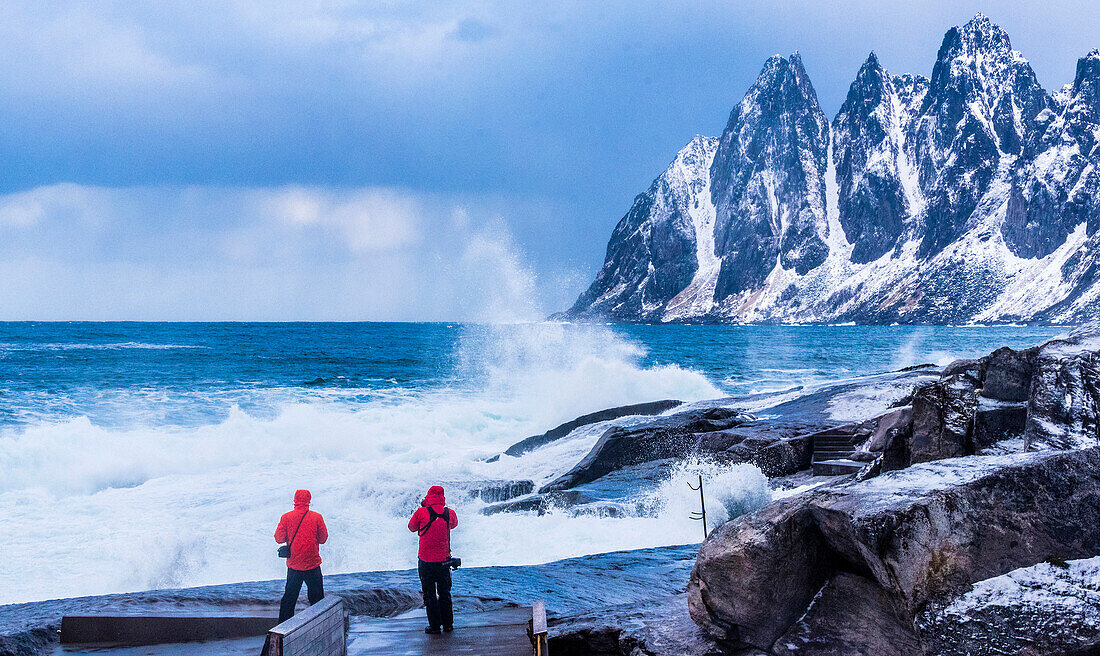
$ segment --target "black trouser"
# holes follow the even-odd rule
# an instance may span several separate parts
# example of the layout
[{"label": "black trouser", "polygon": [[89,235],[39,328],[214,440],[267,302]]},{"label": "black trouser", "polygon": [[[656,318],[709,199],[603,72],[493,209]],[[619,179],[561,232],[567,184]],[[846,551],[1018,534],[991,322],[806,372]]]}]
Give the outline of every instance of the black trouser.
[{"label": "black trouser", "polygon": [[419,561],[418,569],[429,626],[436,628],[453,626],[453,610],[451,594],[451,587],[452,583],[450,567],[443,563],[432,563]]},{"label": "black trouser", "polygon": [[324,599],[323,579],[321,570],[319,566],[313,569],[304,571],[288,568],[285,590],[281,603],[280,612],[280,623],[290,618],[294,615],[296,604],[304,581],[308,590],[307,598],[310,606]]}]

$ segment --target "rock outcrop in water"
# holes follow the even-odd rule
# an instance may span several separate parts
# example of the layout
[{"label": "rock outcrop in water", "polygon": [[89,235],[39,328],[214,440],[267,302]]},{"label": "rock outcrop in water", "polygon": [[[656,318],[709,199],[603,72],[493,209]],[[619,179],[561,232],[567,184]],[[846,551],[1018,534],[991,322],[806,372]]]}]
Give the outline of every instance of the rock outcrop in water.
[{"label": "rock outcrop in water", "polygon": [[884,448],[883,470],[901,469],[912,464],[979,453],[1007,439],[1023,437],[1025,448],[1040,447],[1060,449],[1100,447],[1100,339],[1093,329],[1087,329],[1037,347],[1018,351],[1004,347],[981,359],[955,362],[946,368],[940,380],[916,388],[908,421],[898,426]]},{"label": "rock outcrop in water", "polygon": [[1020,321],[1074,323],[1100,317],[1100,147],[1100,50],[1080,58],[1073,83],[1053,95],[1044,90],[1027,60],[1013,48],[1005,31],[981,14],[945,34],[930,77],[890,74],[873,52],[862,65],[830,126],[798,54],[768,59],[755,83],[733,110],[719,139],[693,138],[615,227],[600,274],[563,316],[568,319],[661,322],[776,322],[947,323]]}]

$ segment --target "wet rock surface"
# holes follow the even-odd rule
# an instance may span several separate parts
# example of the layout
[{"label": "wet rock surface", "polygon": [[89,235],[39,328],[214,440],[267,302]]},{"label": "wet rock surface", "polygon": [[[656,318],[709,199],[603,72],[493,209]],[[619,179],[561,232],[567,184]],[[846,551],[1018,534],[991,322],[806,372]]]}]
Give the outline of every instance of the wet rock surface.
[{"label": "wet rock surface", "polygon": [[527,438],[509,447],[504,453],[510,456],[519,456],[538,447],[548,444],[567,435],[577,428],[588,425],[634,415],[653,415],[658,414],[684,404],[680,400],[661,400],[651,402],[622,406],[590,413],[560,425],[540,435]]},{"label": "wet rock surface", "polygon": [[869,436],[875,430],[878,413],[890,414],[890,422],[897,423],[897,415],[888,413],[891,407],[907,402],[919,385],[936,380],[940,372],[933,367],[921,367],[822,387],[814,391],[771,394],[773,401],[756,397],[718,399],[692,404],[677,412],[620,426],[611,424],[585,457],[568,472],[540,488],[540,494],[557,493],[598,482],[603,478],[632,467],[693,457],[709,458],[721,464],[749,463],[758,467],[769,477],[785,476],[810,468],[814,433],[856,424]]},{"label": "wet rock surface", "polygon": [[[930,602],[964,593],[971,584],[1037,563],[1056,554],[1080,559],[1100,552],[1100,448],[1078,451],[1037,453],[1015,456],[957,458],[918,465],[861,482],[842,482],[780,502],[718,528],[703,545],[689,585],[690,615],[714,638],[729,647],[751,647],[775,653],[875,653],[873,633],[858,644],[859,635],[844,635],[852,650],[814,651],[777,644],[789,631],[813,631],[813,622],[859,625],[875,607],[891,611],[879,619],[894,628],[909,626]],[[875,605],[834,605],[824,609],[822,600],[870,584],[878,593],[859,595]],[[842,581],[829,588],[825,582],[842,573],[858,574],[864,581]],[[803,616],[806,628],[794,627]],[[920,635],[907,636],[916,644]]]},{"label": "wet rock surface", "polygon": [[1032,378],[1024,436],[1028,446],[1038,445],[1056,448],[1080,448],[1100,444],[1100,418],[1100,333],[1094,328],[1078,330],[1067,339],[1051,341],[1038,349]]},{"label": "wet rock surface", "polygon": [[[554,622],[573,616],[602,616],[602,609],[621,606],[625,600],[665,601],[681,595],[698,548],[695,544],[592,555],[544,564],[508,567],[464,567],[454,573],[456,624],[460,627],[463,614],[530,604],[536,600],[544,600]],[[166,590],[57,600],[0,606],[0,656],[43,656],[54,652],[61,617],[66,614],[172,612],[218,612],[261,609],[277,615],[277,605],[285,583],[282,579],[177,590]],[[416,570],[325,575],[326,593],[342,596],[354,615],[390,617],[421,607],[422,599]],[[647,623],[660,621],[660,615],[648,613],[635,619],[635,629],[642,636]],[[687,617],[683,604],[680,616]]]}]

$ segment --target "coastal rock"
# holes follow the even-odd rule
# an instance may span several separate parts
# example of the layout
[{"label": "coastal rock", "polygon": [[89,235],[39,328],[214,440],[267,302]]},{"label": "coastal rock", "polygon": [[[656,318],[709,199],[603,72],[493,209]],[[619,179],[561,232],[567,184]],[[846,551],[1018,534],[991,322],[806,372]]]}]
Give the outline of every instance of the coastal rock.
[{"label": "coastal rock", "polygon": [[1032,348],[1017,351],[1007,347],[1002,347],[981,360],[982,397],[990,399],[1012,402],[1028,401],[1038,348]]},{"label": "coastal rock", "polygon": [[534,482],[529,480],[521,480],[517,481],[486,481],[468,492],[470,497],[489,503],[496,503],[505,501],[529,494],[534,491]]},{"label": "coastal rock", "polygon": [[917,618],[917,624],[926,639],[929,652],[942,656],[965,656],[986,653],[1032,656],[1081,656],[1100,652],[1100,557],[1082,560],[1041,563],[976,583],[971,590],[948,602],[933,604]]},{"label": "coastal rock", "polygon": [[775,440],[753,453],[746,454],[743,461],[756,465],[767,477],[775,477],[787,475],[810,468],[813,451],[813,442],[811,436],[801,436],[793,438]]},{"label": "coastal rock", "polygon": [[980,453],[1001,442],[1024,436],[1026,449],[1040,446],[1059,449],[1086,448],[1100,444],[1100,329],[1092,325],[1076,329],[1068,338],[1053,340],[1041,346],[1022,350],[1002,348],[980,359],[954,362],[945,369],[940,380],[918,387],[913,396],[911,416],[907,426],[893,422],[884,452],[883,470],[897,470],[915,463]]},{"label": "coastal rock", "polygon": [[[767,651],[806,614],[825,582],[840,572],[858,573],[878,589],[891,608],[908,624],[932,601],[957,596],[974,583],[1040,562],[1055,553],[1064,558],[1089,557],[1100,550],[1100,448],[1086,450],[958,458],[922,464],[862,481],[842,482],[777,503],[718,527],[702,545],[689,585],[690,616],[712,636],[729,647],[751,647]],[[819,608],[814,612],[831,622],[864,623],[868,606]],[[853,641],[851,651],[805,653],[876,653],[873,633],[858,649]],[[788,653],[804,653],[784,645]]]},{"label": "coastal rock", "polygon": [[551,620],[550,652],[556,656],[724,656],[720,648],[701,631],[690,619],[684,593],[672,596],[619,605],[597,611]]},{"label": "coastal rock", "polygon": [[912,408],[910,404],[893,410],[879,417],[876,422],[871,437],[865,446],[866,451],[882,453],[890,445],[898,431],[909,425],[912,420]]},{"label": "coastal rock", "polygon": [[633,415],[656,415],[681,405],[683,401],[671,400],[660,400],[651,402],[627,405],[598,411],[581,416],[571,421],[562,424],[540,435],[529,437],[509,447],[504,453],[510,456],[517,457],[536,448],[543,446],[563,437],[580,427]]},{"label": "coastal rock", "polygon": [[1017,438],[1022,435],[1027,419],[1027,403],[1017,403],[991,400],[981,397],[975,411],[970,438],[969,453],[978,453],[1004,440]]},{"label": "coastal rock", "polygon": [[968,451],[968,437],[978,401],[977,387],[979,383],[967,373],[958,373],[947,377],[938,382],[918,388],[914,394],[911,415],[912,427],[909,439],[909,463],[918,463],[966,455]]},{"label": "coastal rock", "polygon": [[540,493],[564,490],[593,481],[607,474],[627,466],[670,457],[682,458],[698,451],[700,440],[699,434],[723,430],[746,420],[742,413],[721,407],[680,412],[632,427],[613,426],[604,433],[586,457],[568,472],[540,489]]},{"label": "coastal rock", "polygon": [[827,551],[810,509],[800,497],[767,506],[759,511],[720,526],[702,544],[689,586],[689,609],[692,619],[720,642],[741,647],[756,647],[767,650],[805,611],[830,574]]},{"label": "coastal rock", "polygon": [[1100,332],[1093,328],[1077,330],[1068,339],[1050,341],[1038,350],[1028,403],[1027,421],[1024,434],[1026,446],[1043,445],[1055,448],[1082,448],[1098,444],[1100,401]]},{"label": "coastal rock", "polygon": [[546,493],[541,493],[492,504],[481,509],[481,515],[493,515],[504,512],[536,512],[540,515],[545,514],[550,508],[575,506],[596,501],[592,497],[578,490],[557,490]]}]

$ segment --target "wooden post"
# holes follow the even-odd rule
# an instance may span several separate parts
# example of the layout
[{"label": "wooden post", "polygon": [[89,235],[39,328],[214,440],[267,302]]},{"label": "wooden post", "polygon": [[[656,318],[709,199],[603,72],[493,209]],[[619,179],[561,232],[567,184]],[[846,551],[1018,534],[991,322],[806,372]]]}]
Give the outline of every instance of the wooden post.
[{"label": "wooden post", "polygon": [[545,603],[542,601],[536,601],[533,605],[531,630],[535,656],[549,656],[549,652],[547,640],[547,620]]}]

